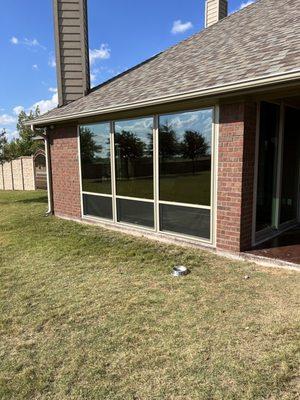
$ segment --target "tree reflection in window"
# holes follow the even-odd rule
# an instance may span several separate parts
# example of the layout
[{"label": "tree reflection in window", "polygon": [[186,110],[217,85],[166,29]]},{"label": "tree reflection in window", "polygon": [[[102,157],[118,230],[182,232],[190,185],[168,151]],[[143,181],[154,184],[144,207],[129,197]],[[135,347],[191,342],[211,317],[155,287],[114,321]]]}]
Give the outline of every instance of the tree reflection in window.
[{"label": "tree reflection in window", "polygon": [[120,171],[119,170],[121,179],[123,174],[125,179],[129,179],[131,176],[129,169],[129,164],[134,162],[140,159],[144,156],[144,152],[146,147],[146,143],[145,143],[133,133],[127,131],[123,131],[120,133],[115,133],[115,145],[117,154],[117,158],[124,162],[125,168],[121,168]]},{"label": "tree reflection in window", "polygon": [[210,205],[211,177],[211,147],[212,125],[212,110],[201,110],[187,113],[160,116],[159,121],[159,157],[160,191],[159,196],[160,200],[173,202],[206,205]]},{"label": "tree reflection in window", "polygon": [[196,166],[195,161],[200,158],[207,155],[208,149],[209,147],[204,137],[200,132],[194,131],[185,131],[183,142],[181,144],[182,152],[182,156],[184,159],[188,159],[192,160],[193,174],[197,173],[196,172]]},{"label": "tree reflection in window", "polygon": [[110,151],[110,125],[107,123],[99,123],[101,124],[89,125],[80,127],[80,139],[81,159],[82,181],[82,190],[87,192],[103,194],[111,194],[111,174]]},{"label": "tree reflection in window", "polygon": [[138,198],[153,199],[153,153],[152,144],[153,118],[142,118],[137,120],[119,121],[115,123],[115,143],[116,177],[116,187],[117,195],[121,196]]},{"label": "tree reflection in window", "polygon": [[97,154],[102,152],[103,146],[99,144],[97,145],[96,141],[95,140],[95,135],[90,129],[86,127],[82,127],[80,132],[81,152],[81,159],[84,164],[87,163],[92,163],[98,158]]}]

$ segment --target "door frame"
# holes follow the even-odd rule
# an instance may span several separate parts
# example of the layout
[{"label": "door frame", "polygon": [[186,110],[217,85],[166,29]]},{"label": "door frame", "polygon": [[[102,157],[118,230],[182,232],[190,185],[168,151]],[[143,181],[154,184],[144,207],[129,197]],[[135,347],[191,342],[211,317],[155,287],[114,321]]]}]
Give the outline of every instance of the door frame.
[{"label": "door frame", "polygon": [[280,105],[279,123],[278,132],[278,144],[275,157],[276,161],[276,170],[275,199],[274,197],[275,205],[275,214],[272,218],[272,225],[274,220],[274,226],[268,227],[256,232],[257,201],[258,168],[259,160],[259,150],[260,128],[261,104],[260,100],[257,105],[256,137],[255,138],[255,153],[254,176],[253,203],[252,237],[252,247],[277,236],[283,232],[290,229],[298,224],[300,220],[300,157],[299,161],[298,196],[297,217],[292,220],[282,223],[280,223],[281,202],[282,184],[283,151],[284,141],[286,108],[288,105],[283,101],[280,102],[272,101],[267,102]]}]

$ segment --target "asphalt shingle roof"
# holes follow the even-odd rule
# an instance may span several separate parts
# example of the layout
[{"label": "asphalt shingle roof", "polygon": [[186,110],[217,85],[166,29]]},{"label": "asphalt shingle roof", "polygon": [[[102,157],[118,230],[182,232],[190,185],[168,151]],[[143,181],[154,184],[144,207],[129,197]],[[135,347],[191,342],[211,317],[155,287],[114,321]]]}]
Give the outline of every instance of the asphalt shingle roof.
[{"label": "asphalt shingle roof", "polygon": [[194,35],[188,39],[170,48],[164,52],[105,83],[94,89],[90,94],[63,107],[55,109],[35,120],[33,124],[40,124],[44,121],[54,118],[58,120],[77,113],[92,112],[116,106],[120,106],[135,102],[193,91],[231,84],[235,82],[300,70],[300,0],[258,0],[257,2]]}]

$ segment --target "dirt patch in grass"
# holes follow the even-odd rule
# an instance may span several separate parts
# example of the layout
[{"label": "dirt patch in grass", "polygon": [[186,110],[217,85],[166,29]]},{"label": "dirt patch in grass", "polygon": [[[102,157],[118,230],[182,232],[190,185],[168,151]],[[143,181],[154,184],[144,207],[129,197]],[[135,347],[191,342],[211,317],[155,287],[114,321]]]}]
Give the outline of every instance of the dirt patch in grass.
[{"label": "dirt patch in grass", "polygon": [[[160,244],[101,229],[43,216],[46,206],[44,192],[31,193],[7,192],[0,195],[0,399],[133,399],[137,400],[176,399],[299,399],[299,304],[300,274],[294,271],[264,269],[250,264],[232,261],[201,251]],[[170,275],[171,267],[177,264],[184,264],[193,272],[185,278],[177,279]],[[244,280],[244,275],[251,275],[249,280]]]}]

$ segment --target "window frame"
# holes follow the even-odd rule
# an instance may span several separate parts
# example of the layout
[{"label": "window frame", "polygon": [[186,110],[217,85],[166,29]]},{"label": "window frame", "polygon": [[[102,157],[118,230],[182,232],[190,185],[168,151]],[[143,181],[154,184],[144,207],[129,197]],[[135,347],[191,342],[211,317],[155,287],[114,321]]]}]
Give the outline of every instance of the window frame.
[{"label": "window frame", "polygon": [[[80,152],[79,151],[80,167],[81,174],[80,172],[81,182],[81,187],[83,188],[82,166],[81,151],[81,128],[84,127],[90,126],[94,126],[98,124],[104,125],[108,125],[109,127],[109,133],[108,137],[110,141],[109,148],[111,153],[111,132],[110,123],[104,121],[104,122],[86,124],[78,125],[79,144],[79,148]],[[113,178],[114,177],[110,176],[110,183],[111,193],[91,192],[86,190],[82,190],[82,193],[93,195],[97,195],[107,197],[112,197],[112,182]],[[110,158],[110,169],[112,173],[112,170],[111,166],[112,160],[110,156]]]},{"label": "window frame", "polygon": [[[162,236],[177,238],[191,242],[200,243],[209,247],[216,247],[216,241],[217,185],[217,170],[218,156],[217,151],[219,131],[219,104],[213,104],[210,106],[200,107],[189,109],[185,109],[173,112],[172,111],[156,114],[145,115],[127,118],[104,120],[91,123],[78,124],[77,128],[78,134],[78,143],[80,192],[81,214],[82,219],[89,220],[118,227],[129,228],[139,231]],[[211,158],[211,197],[210,206],[194,204],[164,201],[159,199],[159,116],[172,115],[198,111],[211,110],[212,114]],[[154,189],[153,194],[153,199],[147,199],[122,196],[116,194],[116,176],[115,153],[115,122],[122,121],[144,119],[145,118],[153,118],[153,185]],[[81,154],[80,143],[80,127],[98,124],[105,123],[110,124],[111,177],[111,184],[112,194],[99,194],[82,191],[82,184]],[[170,205],[210,210],[210,237],[209,239],[163,230],[161,229],[159,208],[161,204]],[[118,221],[117,208],[117,198],[152,203],[154,206],[154,228],[151,228],[126,222]],[[105,219],[84,214],[83,205],[83,194],[97,195],[112,198],[113,219]]]}]

